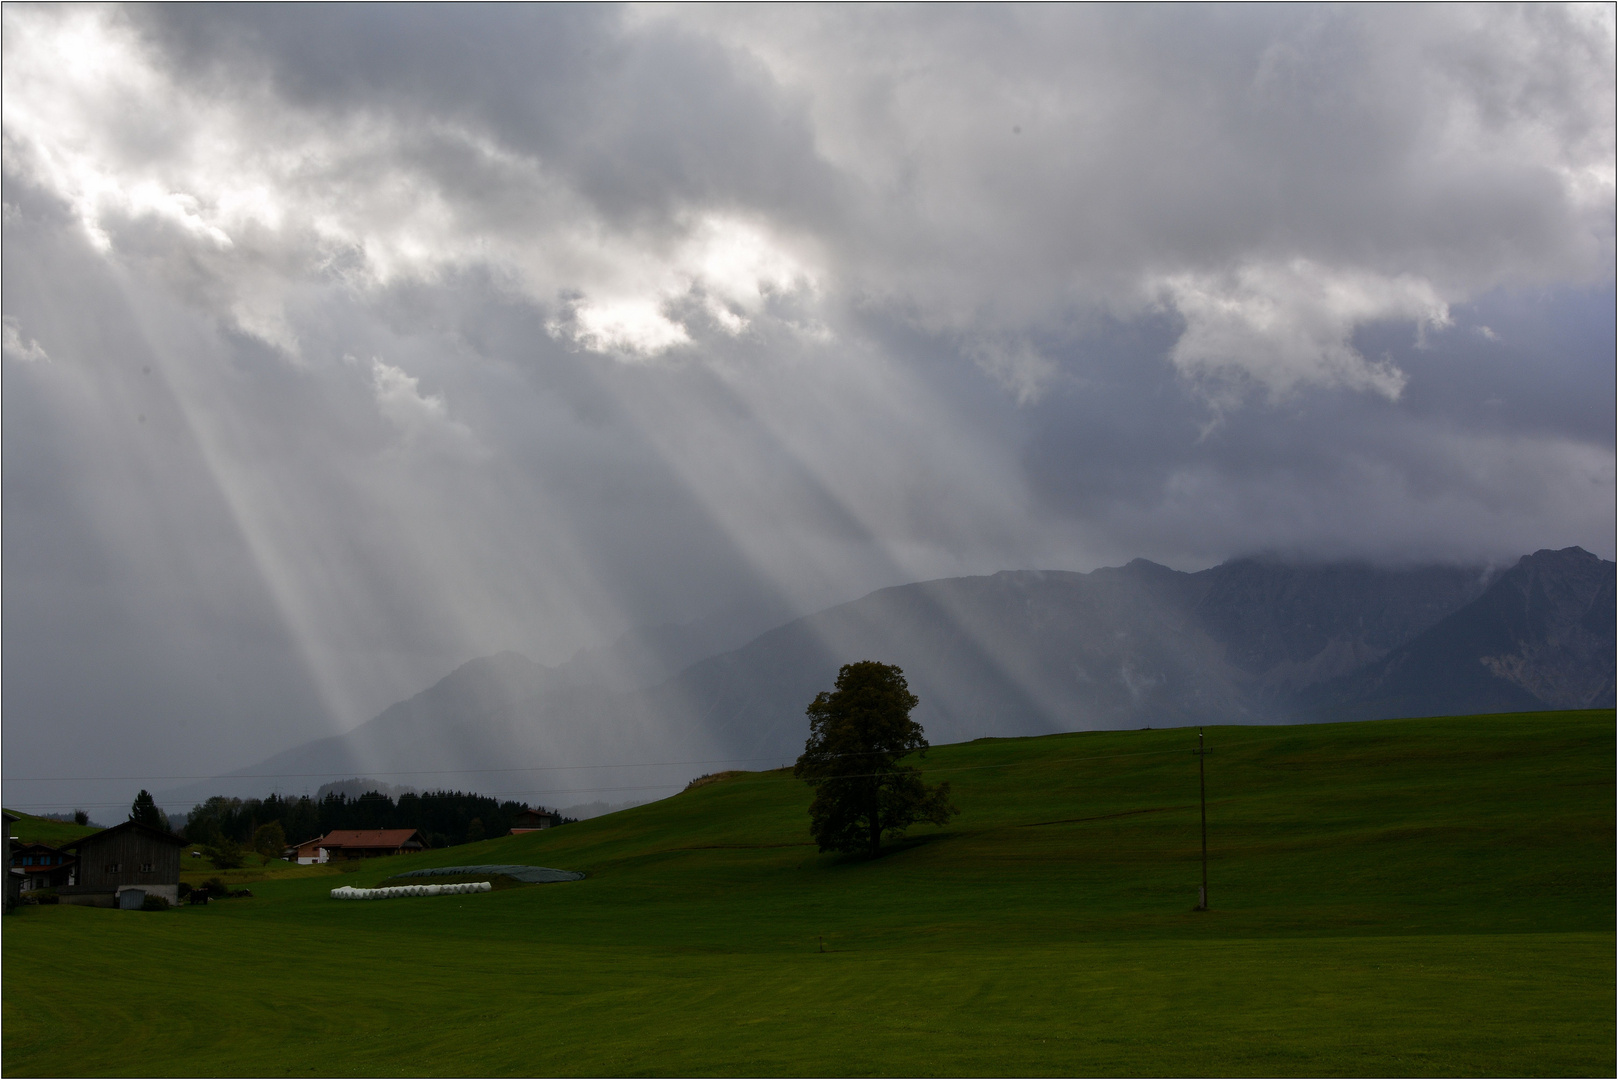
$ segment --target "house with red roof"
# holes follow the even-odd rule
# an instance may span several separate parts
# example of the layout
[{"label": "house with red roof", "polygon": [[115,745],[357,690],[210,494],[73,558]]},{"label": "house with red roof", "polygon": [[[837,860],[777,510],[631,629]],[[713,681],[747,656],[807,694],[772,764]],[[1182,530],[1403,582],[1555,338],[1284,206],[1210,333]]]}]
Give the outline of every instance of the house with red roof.
[{"label": "house with red roof", "polygon": [[425,850],[428,845],[418,829],[384,829],[380,830],[334,830],[318,841],[319,861],[342,861],[390,856]]},{"label": "house with red roof", "polygon": [[77,862],[74,857],[56,848],[37,842],[23,842],[12,840],[10,844],[10,866],[22,872],[21,891],[27,892],[39,889],[73,884],[73,870]]},{"label": "house with red roof", "polygon": [[327,862],[327,857],[321,849],[321,845],[324,840],[324,836],[319,836],[290,847],[284,852],[284,857],[300,865],[308,865]]}]

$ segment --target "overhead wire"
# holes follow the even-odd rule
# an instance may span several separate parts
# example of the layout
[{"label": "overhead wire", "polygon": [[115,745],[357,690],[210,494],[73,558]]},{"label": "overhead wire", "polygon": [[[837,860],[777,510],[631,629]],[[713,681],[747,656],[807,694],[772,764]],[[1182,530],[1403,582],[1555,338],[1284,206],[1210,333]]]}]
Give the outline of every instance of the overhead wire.
[{"label": "overhead wire", "polygon": [[[603,764],[440,769],[434,770],[364,770],[366,779],[403,776],[469,776],[528,772],[734,764],[779,761],[779,755],[758,757],[738,757],[676,761],[607,763]],[[299,779],[340,775],[341,769],[315,772],[216,774],[140,774],[121,776],[60,776],[46,777],[12,776],[0,777],[0,782],[106,782],[176,780],[198,780],[231,781],[247,779]],[[1184,752],[1177,750],[1165,750],[1086,756],[1082,760],[1099,760],[1123,757]],[[879,751],[826,755],[832,757],[868,756]]]},{"label": "overhead wire", "polygon": [[[780,760],[776,757],[759,757],[569,766],[516,767],[484,770],[422,770],[406,772],[380,771],[375,776],[467,775],[500,774],[537,771],[710,765]],[[1189,753],[1184,747],[1159,750],[1092,755],[1072,755],[1059,758],[1041,758],[987,765],[935,767],[924,769],[929,776],[963,772],[1040,765],[1057,765]],[[507,796],[544,796],[564,794],[599,794],[638,791],[666,791],[675,785],[666,784],[593,786],[585,788],[547,789],[465,793],[492,798]],[[190,779],[238,780],[243,779],[300,778],[337,775],[336,773],[247,774],[231,777],[194,777]],[[124,804],[120,802],[30,803],[25,805],[48,809],[117,807]],[[108,777],[8,778],[8,781],[29,780],[124,780],[155,779],[149,777]],[[890,774],[873,772],[846,774],[821,780],[853,779]],[[1251,739],[1222,747],[1227,750],[1255,744],[1265,740]],[[872,752],[863,752],[829,757],[849,757],[868,756]],[[417,798],[435,797],[433,793],[408,793]],[[158,777],[164,779],[187,779],[183,777]],[[368,776],[359,779],[375,779]]]}]

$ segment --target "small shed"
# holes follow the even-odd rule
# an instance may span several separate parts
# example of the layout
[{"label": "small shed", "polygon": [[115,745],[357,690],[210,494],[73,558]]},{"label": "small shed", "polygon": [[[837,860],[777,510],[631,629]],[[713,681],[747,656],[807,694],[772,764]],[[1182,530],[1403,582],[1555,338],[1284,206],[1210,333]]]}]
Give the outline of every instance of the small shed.
[{"label": "small shed", "polygon": [[116,907],[121,893],[134,888],[177,904],[182,840],[171,833],[131,821],[127,821],[65,845],[64,850],[77,852],[76,882],[57,890],[62,902],[89,906]]},{"label": "small shed", "polygon": [[510,830],[512,834],[519,834],[551,828],[554,824],[553,816],[549,812],[525,808],[514,817]]}]

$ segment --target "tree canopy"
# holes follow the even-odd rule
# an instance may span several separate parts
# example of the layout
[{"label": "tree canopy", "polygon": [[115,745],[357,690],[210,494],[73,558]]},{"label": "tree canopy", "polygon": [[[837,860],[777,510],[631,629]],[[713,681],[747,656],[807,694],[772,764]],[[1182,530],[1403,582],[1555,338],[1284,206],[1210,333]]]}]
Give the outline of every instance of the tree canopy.
[{"label": "tree canopy", "polygon": [[253,849],[259,854],[272,858],[281,858],[288,842],[282,824],[278,820],[257,827],[253,834]]},{"label": "tree canopy", "polygon": [[958,811],[949,801],[949,784],[924,785],[918,768],[898,764],[900,759],[914,752],[923,756],[928,745],[921,726],[909,717],[918,704],[899,667],[868,660],[842,666],[833,690],[820,692],[806,710],[810,720],[810,736],[793,772],[817,790],[810,807],[811,832],[821,851],[867,852],[874,857],[880,852],[882,833],[899,834],[916,822],[944,823]]},{"label": "tree canopy", "polygon": [[129,819],[139,824],[167,832],[169,828],[166,817],[158,808],[152,795],[146,789],[141,789],[132,803]]}]

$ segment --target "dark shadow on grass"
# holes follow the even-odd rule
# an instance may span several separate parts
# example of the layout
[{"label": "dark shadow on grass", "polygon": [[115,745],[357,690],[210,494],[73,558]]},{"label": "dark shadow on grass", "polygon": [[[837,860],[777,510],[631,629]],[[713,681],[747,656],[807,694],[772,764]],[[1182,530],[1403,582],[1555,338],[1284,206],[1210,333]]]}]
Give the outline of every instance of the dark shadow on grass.
[{"label": "dark shadow on grass", "polygon": [[781,843],[737,844],[694,844],[671,850],[758,850],[795,847],[816,846],[812,840],[799,842]]},{"label": "dark shadow on grass", "polygon": [[1016,827],[1026,828],[1062,824],[1070,824],[1173,811],[1195,809],[1194,803],[1181,806],[1171,806],[1146,808],[1100,815],[1027,823]]},{"label": "dark shadow on grass", "polygon": [[961,834],[952,831],[942,831],[921,836],[908,836],[885,841],[875,858],[864,852],[842,853],[823,853],[822,864],[829,866],[850,866],[874,863],[908,852],[917,848],[953,838]]}]

